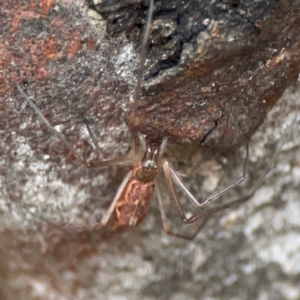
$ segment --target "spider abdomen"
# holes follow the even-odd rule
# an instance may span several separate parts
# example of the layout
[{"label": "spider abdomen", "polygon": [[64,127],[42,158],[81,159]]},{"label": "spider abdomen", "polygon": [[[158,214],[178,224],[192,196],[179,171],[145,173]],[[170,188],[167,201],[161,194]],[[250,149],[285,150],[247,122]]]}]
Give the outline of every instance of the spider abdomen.
[{"label": "spider abdomen", "polygon": [[134,178],[131,178],[125,187],[117,203],[111,219],[111,229],[115,230],[120,227],[125,226],[136,226],[140,224],[145,218],[148,212],[154,192],[155,185],[154,181],[144,183]]}]

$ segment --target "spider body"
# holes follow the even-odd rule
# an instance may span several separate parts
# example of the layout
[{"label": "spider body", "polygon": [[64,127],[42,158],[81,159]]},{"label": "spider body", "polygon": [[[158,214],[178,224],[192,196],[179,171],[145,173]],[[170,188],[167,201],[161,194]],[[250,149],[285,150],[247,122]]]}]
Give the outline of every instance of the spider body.
[{"label": "spider body", "polygon": [[154,181],[148,182],[145,183],[133,178],[128,183],[125,187],[117,203],[113,214],[111,220],[111,228],[114,230],[122,226],[137,226],[144,220],[147,215],[153,198],[155,185]]},{"label": "spider body", "polygon": [[[111,228],[115,230],[120,227],[125,226],[137,226],[144,220],[148,213],[154,193],[155,185],[155,179],[158,173],[157,158],[157,153],[159,153],[159,149],[156,145],[152,147],[148,147],[142,162],[139,163],[133,166],[131,171],[130,171],[125,179],[125,185],[118,199],[114,210],[111,217]],[[127,176],[129,179],[126,183]]]},{"label": "spider body", "polygon": [[[143,182],[133,176],[128,182],[124,188],[117,203],[111,219],[111,228],[114,230],[122,226],[137,226],[144,220],[148,213],[154,193],[155,185],[154,180],[146,182]],[[134,173],[141,166],[133,167],[132,173]]]},{"label": "spider body", "polygon": [[172,199],[180,219],[183,224],[190,224],[202,218],[205,220],[211,215],[217,212],[245,202],[251,198],[256,191],[258,187],[254,187],[253,191],[244,197],[226,203],[213,208],[199,211],[193,215],[188,217],[185,213],[177,195],[176,188],[180,189],[194,207],[205,208],[214,200],[244,180],[246,172],[246,166],[248,159],[248,146],[246,137],[246,156],[242,175],[237,180],[227,187],[205,199],[198,200],[188,189],[182,180],[194,173],[202,163],[202,158],[187,174],[179,173],[168,160],[163,157],[168,140],[168,136],[161,137],[158,141],[149,141],[148,137],[135,130],[140,121],[139,110],[140,110],[139,101],[141,97],[142,75],[146,57],[146,50],[148,42],[153,8],[153,0],[150,3],[148,17],[142,47],[140,58],[140,66],[138,80],[132,99],[127,123],[131,133],[132,139],[132,147],[131,152],[123,157],[97,161],[87,161],[81,152],[78,151],[61,133],[57,131],[43,115],[39,109],[33,102],[24,92],[21,87],[17,85],[19,91],[40,118],[47,126],[50,131],[60,139],[69,150],[77,156],[85,167],[90,168],[102,168],[115,165],[129,166],[131,169],[127,174],[117,191],[107,211],[104,215],[99,223],[91,226],[82,226],[78,229],[100,229],[108,224],[114,230],[126,226],[137,226],[146,218],[155,190],[158,200],[164,229],[168,234],[186,239],[191,239],[197,234],[198,230],[188,236],[173,232],[170,227],[167,218],[164,206],[164,200],[161,193],[157,176],[161,169],[164,174],[171,199]]}]

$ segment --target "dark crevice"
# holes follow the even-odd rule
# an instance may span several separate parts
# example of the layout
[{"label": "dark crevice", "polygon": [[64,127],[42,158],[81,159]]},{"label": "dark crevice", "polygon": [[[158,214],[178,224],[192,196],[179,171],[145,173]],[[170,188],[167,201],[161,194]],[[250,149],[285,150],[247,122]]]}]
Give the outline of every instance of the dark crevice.
[{"label": "dark crevice", "polygon": [[[200,32],[205,31],[207,27],[206,20],[226,22],[229,30],[240,27],[249,30],[256,30],[255,23],[259,16],[265,13],[271,6],[276,4],[277,1],[268,3],[263,7],[258,4],[240,0],[214,1],[209,0],[199,1],[195,0],[187,1],[157,1],[155,3],[155,8],[153,16],[153,22],[161,21],[162,25],[154,31],[156,43],[151,45],[151,50],[155,49],[155,51],[149,51],[148,56],[149,64],[145,66],[146,71],[145,75],[145,79],[155,76],[162,70],[176,66],[179,64],[180,59],[184,43],[196,43],[196,39]],[[120,0],[108,0],[101,3],[95,4],[93,0],[87,0],[89,7],[99,13],[107,22],[107,31],[109,35],[116,36],[125,31],[127,37],[140,45],[140,36],[142,32],[140,29],[145,23],[148,7],[148,1]],[[170,24],[175,27],[174,30],[169,36],[165,36]],[[168,44],[172,45],[173,53],[169,53],[170,49]],[[259,13],[254,9],[260,9]],[[135,28],[139,29],[137,31],[133,30]],[[180,39],[179,43],[175,42]]]},{"label": "dark crevice", "polygon": [[200,145],[201,144],[202,146],[205,142],[205,141],[207,138],[218,126],[217,120],[216,119],[214,126],[210,129],[208,133],[206,133],[206,134],[201,141]]}]

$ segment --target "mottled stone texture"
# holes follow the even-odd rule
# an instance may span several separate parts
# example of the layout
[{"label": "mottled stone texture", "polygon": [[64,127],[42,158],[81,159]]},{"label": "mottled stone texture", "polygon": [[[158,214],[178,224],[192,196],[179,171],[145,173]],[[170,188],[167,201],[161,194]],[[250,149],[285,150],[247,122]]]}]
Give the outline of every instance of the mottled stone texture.
[{"label": "mottled stone texture", "polygon": [[[205,43],[195,36],[191,42],[193,50],[184,62],[179,54],[173,65],[168,64],[169,71],[147,73],[143,93],[144,109],[138,110],[150,137],[158,140],[166,128],[155,129],[150,104],[156,94],[158,103],[165,101],[163,106],[154,107],[162,118],[161,110],[169,111],[168,102],[175,98],[167,90],[168,85],[180,99],[186,89],[190,98],[205,102],[204,107],[217,99],[215,119],[219,108],[224,116],[233,108],[232,118],[222,117],[205,141],[216,140],[215,145],[231,145],[239,135],[235,130],[253,131],[274,103],[262,127],[251,138],[247,182],[223,197],[224,202],[246,194],[257,182],[296,113],[298,117],[291,135],[255,197],[246,204],[211,218],[192,243],[166,236],[162,229],[157,202],[155,197],[147,219],[141,226],[121,233],[62,231],[60,226],[66,223],[76,226],[95,223],[103,215],[127,171],[126,167],[115,167],[99,170],[86,170],[62,144],[40,121],[17,91],[16,82],[23,84],[27,94],[34,98],[44,115],[79,151],[83,151],[88,159],[96,156],[92,141],[84,123],[89,123],[101,150],[100,157],[113,157],[127,152],[130,145],[130,135],[124,123],[122,112],[134,87],[138,53],[136,42],[138,33],[130,35],[123,31],[110,35],[106,34],[107,21],[81,0],[0,1],[0,268],[0,299],[152,299],[300,299],[300,239],[300,194],[300,89],[299,82],[293,83],[299,71],[299,37],[295,33],[299,27],[299,1],[269,1],[259,25],[249,18],[249,30],[241,31],[239,26],[232,26],[231,32],[241,32],[236,38],[245,43],[230,44],[226,27],[222,27],[218,18],[198,30],[208,38]],[[201,169],[186,184],[198,198],[227,186],[240,175],[244,156],[243,148],[235,152],[231,149],[221,147],[220,151],[211,153]],[[178,169],[187,170],[199,159],[201,152],[197,145],[187,146],[167,148],[167,154]],[[223,7],[224,16],[240,14],[245,23],[243,12],[254,1],[210,1],[212,7]],[[195,120],[202,118],[198,102],[190,104],[190,111],[195,110]],[[184,231],[176,216],[170,211],[173,227]],[[191,77],[190,72],[198,79],[200,90],[194,91]],[[152,70],[151,65],[159,66],[159,61],[154,59],[145,71]],[[280,101],[275,103],[286,87],[291,84]],[[209,40],[209,34],[215,33],[216,40]],[[180,200],[183,204],[187,201],[180,194]],[[263,109],[263,98],[268,109]],[[186,205],[187,212],[194,208]],[[225,56],[229,60],[221,64]],[[234,105],[233,98],[240,104]],[[257,30],[250,34],[253,27]]]}]

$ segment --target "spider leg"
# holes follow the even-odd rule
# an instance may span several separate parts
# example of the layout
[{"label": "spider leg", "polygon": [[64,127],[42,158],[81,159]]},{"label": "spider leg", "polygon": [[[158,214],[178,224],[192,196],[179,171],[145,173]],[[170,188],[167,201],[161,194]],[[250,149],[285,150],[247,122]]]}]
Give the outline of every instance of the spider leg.
[{"label": "spider leg", "polygon": [[200,202],[196,199],[188,189],[179,176],[176,171],[173,167],[166,159],[163,163],[163,167],[166,179],[168,184],[169,190],[180,218],[184,224],[189,224],[194,222],[200,218],[204,217],[208,217],[217,212],[224,209],[228,208],[246,201],[250,199],[254,194],[257,189],[253,192],[246,196],[215,208],[205,211],[203,211],[189,218],[186,216],[177,196],[174,185],[174,182],[179,186],[188,197],[191,203],[198,207],[204,207],[208,205],[212,201],[218,197],[244,180],[246,172],[246,167],[248,159],[249,152],[248,147],[248,143],[246,143],[246,148],[247,152],[242,176],[236,181],[228,187],[217,193]]},{"label": "spider leg", "polygon": [[106,160],[88,162],[81,153],[74,148],[66,139],[62,134],[55,129],[43,115],[38,108],[33,102],[25,93],[21,87],[17,84],[18,89],[21,94],[35,111],[36,113],[39,117],[47,126],[49,130],[63,142],[66,147],[78,157],[83,165],[87,168],[103,167],[115,165],[132,165],[132,160],[129,155],[127,155],[123,157]]},{"label": "spider leg", "polygon": [[164,201],[163,200],[159,186],[159,184],[156,184],[156,191],[159,203],[160,212],[164,230],[167,234],[173,236],[187,240],[193,240],[195,237],[199,232],[205,225],[209,219],[209,216],[204,219],[204,220],[198,227],[195,231],[195,232],[189,235],[182,234],[178,233],[176,233],[172,230],[170,226],[169,221],[166,214]]},{"label": "spider leg", "polygon": [[[255,188],[252,192],[245,196],[241,198],[234,200],[230,202],[208,210],[197,213],[190,217],[187,217],[178,199],[173,183],[172,170],[168,164],[164,164],[164,169],[168,184],[169,188],[170,191],[178,213],[182,223],[186,224],[190,224],[201,218],[208,218],[212,215],[222,210],[227,209],[236,205],[238,205],[247,201],[253,197],[258,188]],[[185,194],[189,193],[188,196],[192,194],[186,189],[185,185],[183,190]],[[217,192],[218,196],[221,194]],[[231,185],[231,187],[232,187],[236,185]],[[227,191],[228,189],[229,188],[224,189]],[[225,192],[223,190],[221,193]],[[212,197],[207,198],[211,199]],[[202,203],[206,203],[208,202],[204,202]],[[182,185],[179,186],[182,187]]]},{"label": "spider leg", "polygon": [[113,212],[120,197],[125,187],[131,178],[132,177],[132,173],[133,172],[129,171],[119,187],[109,207],[99,223],[94,224],[90,225],[78,226],[71,226],[67,224],[63,226],[62,227],[63,230],[67,230],[69,229],[81,231],[86,230],[99,230],[106,226],[111,217]]},{"label": "spider leg", "polygon": [[86,126],[90,136],[95,147],[100,154],[101,150],[102,149],[100,149],[94,134],[93,133],[86,119],[84,117],[84,122]]},{"label": "spider leg", "polygon": [[241,198],[234,200],[230,202],[208,210],[200,212],[190,217],[185,219],[183,222],[185,224],[189,224],[193,223],[197,220],[201,218],[207,218],[214,214],[218,212],[241,204],[246,202],[252,198],[256,192],[258,190],[256,189],[252,191],[252,192],[245,196]]},{"label": "spider leg", "polygon": [[187,178],[191,176],[195,171],[199,169],[199,168],[205,160],[209,152],[210,148],[209,146],[205,152],[205,153],[197,163],[186,173],[177,172],[178,176],[182,178]]},{"label": "spider leg", "polygon": [[154,8],[154,0],[150,0],[149,3],[149,7],[147,17],[146,26],[145,26],[143,38],[141,44],[140,62],[139,63],[138,73],[136,87],[132,96],[130,100],[131,104],[131,110],[129,116],[130,123],[136,125],[138,122],[137,114],[138,106],[138,100],[140,96],[142,88],[143,73],[146,60],[147,48],[149,43],[149,39],[150,33],[153,14]]},{"label": "spider leg", "polygon": [[201,218],[206,218],[218,212],[232,207],[246,202],[252,198],[256,192],[262,185],[262,179],[267,175],[282,149],[283,145],[287,142],[296,123],[297,116],[295,116],[288,129],[283,136],[281,141],[278,145],[268,165],[264,171],[259,177],[251,192],[245,196],[211,209],[205,211],[201,211],[188,218],[185,214],[181,206],[175,191],[173,180],[176,182],[183,191],[189,198],[191,202],[197,204],[198,207],[204,206],[211,202],[211,201],[225,192],[229,190],[228,189],[233,187],[244,179],[246,170],[246,166],[248,158],[248,143],[247,146],[247,153],[245,161],[243,174],[242,177],[229,187],[218,193],[208,198],[204,202],[199,203],[189,191],[180,178],[176,173],[175,169],[166,161],[163,162],[164,173],[167,180],[169,189],[176,207],[178,213],[182,223],[186,224],[190,224]]},{"label": "spider leg", "polygon": [[246,141],[246,156],[242,175],[233,183],[227,187],[220,191],[210,196],[202,201],[198,201],[188,189],[182,180],[180,176],[174,168],[169,162],[165,160],[163,163],[163,167],[170,191],[175,201],[179,203],[175,190],[173,182],[175,182],[183,191],[188,197],[189,201],[196,207],[204,207],[208,205],[215,199],[219,197],[226,192],[232,188],[236,186],[244,180],[246,175],[246,170],[249,154],[248,144]]}]

